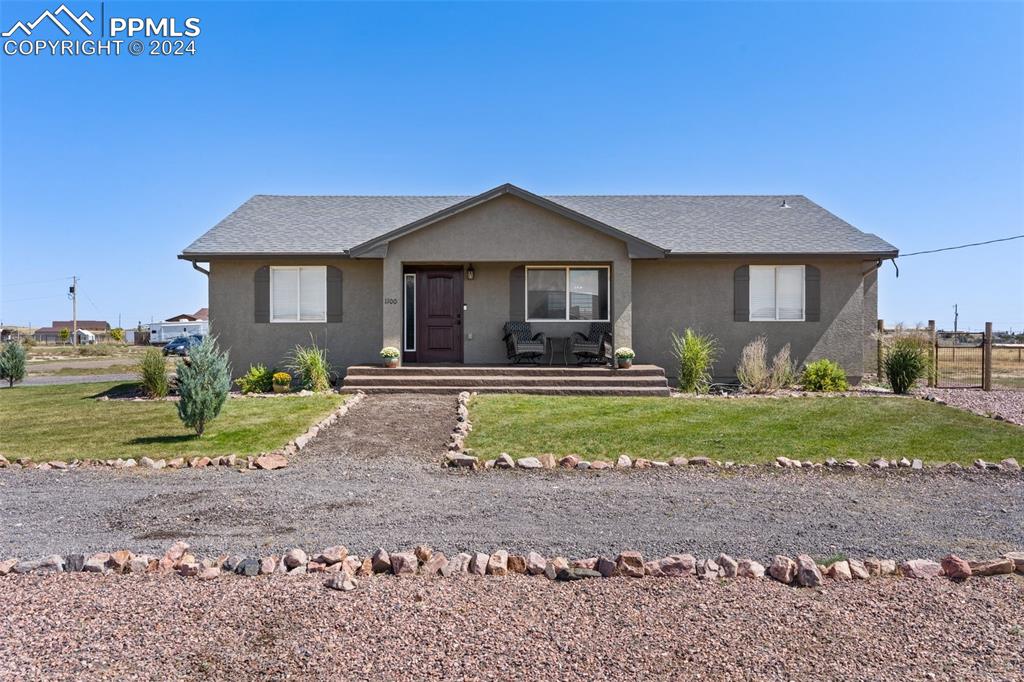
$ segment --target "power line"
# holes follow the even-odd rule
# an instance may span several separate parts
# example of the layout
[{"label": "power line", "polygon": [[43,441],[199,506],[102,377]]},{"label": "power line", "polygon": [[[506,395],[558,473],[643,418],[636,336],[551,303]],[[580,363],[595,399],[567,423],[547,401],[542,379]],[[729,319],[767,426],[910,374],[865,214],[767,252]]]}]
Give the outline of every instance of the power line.
[{"label": "power line", "polygon": [[902,258],[916,255],[927,254],[960,249],[977,246],[1019,239],[1024,238],[1024,234],[1009,237],[996,239],[985,241],[935,249],[915,252],[905,254],[901,254],[897,257]]},{"label": "power line", "polygon": [[2,299],[6,303],[12,303],[28,301],[51,299],[60,298],[65,298],[65,294],[58,294],[60,295],[55,295],[32,297],[17,299]]},{"label": "power line", "polygon": [[73,277],[64,277],[60,278],[55,278],[40,280],[13,282],[8,282],[4,283],[4,286],[23,286],[28,285],[50,283],[58,281],[64,281],[71,280]]}]

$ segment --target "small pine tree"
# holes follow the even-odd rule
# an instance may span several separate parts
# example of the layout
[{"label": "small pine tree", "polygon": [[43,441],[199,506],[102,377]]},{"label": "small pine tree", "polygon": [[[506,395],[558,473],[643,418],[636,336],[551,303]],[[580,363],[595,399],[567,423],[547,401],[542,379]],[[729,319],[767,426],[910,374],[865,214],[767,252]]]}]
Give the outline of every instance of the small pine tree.
[{"label": "small pine tree", "polygon": [[26,372],[26,352],[22,344],[16,341],[12,341],[5,344],[0,354],[0,378],[9,381],[9,387],[13,387],[14,383],[23,379]]},{"label": "small pine tree", "polygon": [[67,344],[71,336],[71,332],[69,328],[65,327],[60,329],[59,333],[59,337],[62,343],[63,344]]},{"label": "small pine tree", "polygon": [[199,345],[190,349],[188,357],[177,362],[177,374],[180,399],[177,405],[179,417],[186,427],[195,429],[198,436],[202,436],[208,422],[216,418],[227,399],[231,383],[231,372],[227,354],[219,350],[215,337],[206,337]]}]

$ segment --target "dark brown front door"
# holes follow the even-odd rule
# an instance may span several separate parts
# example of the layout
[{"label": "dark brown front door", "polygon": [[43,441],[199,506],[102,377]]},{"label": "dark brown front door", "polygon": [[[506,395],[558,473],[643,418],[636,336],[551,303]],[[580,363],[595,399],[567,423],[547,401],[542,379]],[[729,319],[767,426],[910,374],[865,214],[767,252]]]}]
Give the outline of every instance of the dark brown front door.
[{"label": "dark brown front door", "polygon": [[439,270],[423,270],[418,273],[417,290],[417,362],[463,362],[462,326],[463,306],[463,287],[462,270]]}]

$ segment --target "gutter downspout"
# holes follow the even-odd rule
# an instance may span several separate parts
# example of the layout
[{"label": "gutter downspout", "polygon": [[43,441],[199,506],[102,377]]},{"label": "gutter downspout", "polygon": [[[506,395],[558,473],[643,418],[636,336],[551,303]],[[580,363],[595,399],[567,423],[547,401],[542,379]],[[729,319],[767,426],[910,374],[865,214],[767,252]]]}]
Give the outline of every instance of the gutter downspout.
[{"label": "gutter downspout", "polygon": [[190,261],[193,268],[204,275],[208,276],[210,275],[210,271],[199,266],[196,261]]}]

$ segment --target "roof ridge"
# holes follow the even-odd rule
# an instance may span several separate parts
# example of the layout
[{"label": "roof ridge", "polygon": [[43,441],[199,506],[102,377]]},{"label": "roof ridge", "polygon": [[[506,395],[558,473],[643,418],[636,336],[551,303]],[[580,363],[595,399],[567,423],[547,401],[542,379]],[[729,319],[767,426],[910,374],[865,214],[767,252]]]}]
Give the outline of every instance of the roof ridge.
[{"label": "roof ridge", "polygon": [[[636,198],[761,198],[794,197],[807,198],[805,194],[795,193],[781,193],[777,194],[537,194],[548,199],[556,197],[563,198],[621,198],[625,197]],[[252,197],[289,198],[470,198],[478,195],[460,194],[277,194],[257,193]]]}]

